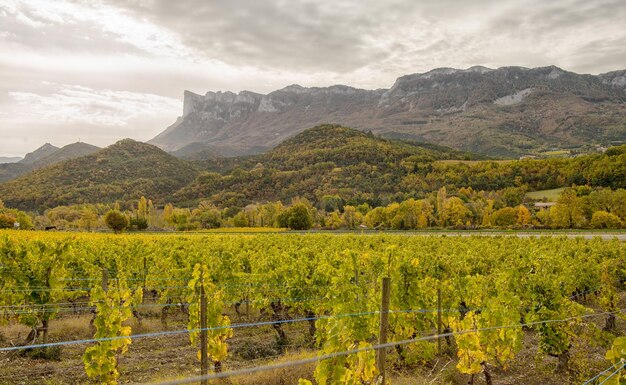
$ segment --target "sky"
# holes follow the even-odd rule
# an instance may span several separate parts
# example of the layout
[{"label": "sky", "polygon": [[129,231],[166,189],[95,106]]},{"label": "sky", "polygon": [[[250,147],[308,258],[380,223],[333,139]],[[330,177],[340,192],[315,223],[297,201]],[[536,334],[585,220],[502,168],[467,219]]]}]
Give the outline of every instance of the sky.
[{"label": "sky", "polygon": [[389,88],[398,76],[425,72],[438,67],[468,68],[477,64],[493,68],[512,65],[530,67],[555,65],[570,71],[595,74],[626,68],[626,2],[622,0],[331,0],[97,0],[0,0],[0,156],[21,156],[47,142],[60,146],[79,141],[105,146],[127,137],[146,142],[181,116],[184,89],[203,94],[209,91],[252,91],[266,93],[293,84],[320,86],[343,84],[368,89]]}]

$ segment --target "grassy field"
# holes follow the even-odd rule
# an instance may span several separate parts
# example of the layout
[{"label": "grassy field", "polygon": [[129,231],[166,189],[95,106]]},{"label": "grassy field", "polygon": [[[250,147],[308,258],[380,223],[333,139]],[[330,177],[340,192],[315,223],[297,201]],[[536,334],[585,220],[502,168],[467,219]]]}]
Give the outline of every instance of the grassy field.
[{"label": "grassy field", "polygon": [[510,159],[500,160],[457,160],[452,159],[448,160],[438,160],[433,163],[438,164],[442,164],[446,165],[455,164],[461,164],[472,165],[480,163],[490,162],[499,163],[508,163],[513,161],[515,161]]},{"label": "grassy field", "polygon": [[194,231],[201,233],[216,233],[214,232],[221,233],[264,233],[271,232],[269,233],[280,232],[284,232],[289,230],[285,228],[258,227],[222,227],[220,228],[201,230]]},{"label": "grassy field", "polygon": [[570,155],[570,151],[568,150],[554,150],[552,151],[546,151],[541,153],[540,155],[546,157],[564,157]]},{"label": "grassy field", "polygon": [[525,196],[530,199],[539,200],[546,200],[549,202],[555,202],[558,198],[561,193],[565,188],[557,188],[555,189],[543,190],[528,192]]}]

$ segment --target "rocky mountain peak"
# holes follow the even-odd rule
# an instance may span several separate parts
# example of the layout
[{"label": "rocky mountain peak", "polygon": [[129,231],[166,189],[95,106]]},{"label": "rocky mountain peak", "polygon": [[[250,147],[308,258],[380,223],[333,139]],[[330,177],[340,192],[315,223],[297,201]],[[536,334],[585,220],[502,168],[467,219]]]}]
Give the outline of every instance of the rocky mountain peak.
[{"label": "rocky mountain peak", "polygon": [[444,68],[399,77],[389,89],[367,90],[341,85],[326,87],[306,87],[294,84],[265,95],[252,92],[210,92],[200,95],[185,91],[183,116],[150,142],[168,151],[174,151],[192,143],[205,143],[229,153],[255,153],[271,147],[309,127],[327,123],[340,124],[379,134],[441,144],[463,150],[482,152],[492,155],[515,156],[525,153],[530,147],[587,143],[591,140],[613,141],[626,139],[626,71],[616,71],[600,75],[581,75],[553,66],[530,68],[510,66],[493,69],[481,66],[474,66],[466,69]]}]

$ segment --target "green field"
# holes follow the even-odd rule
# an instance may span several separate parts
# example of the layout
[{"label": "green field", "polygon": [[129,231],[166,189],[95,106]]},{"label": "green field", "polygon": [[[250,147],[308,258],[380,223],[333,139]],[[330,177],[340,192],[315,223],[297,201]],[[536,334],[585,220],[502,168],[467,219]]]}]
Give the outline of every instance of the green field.
[{"label": "green field", "polygon": [[553,150],[551,151],[547,151],[540,153],[541,156],[548,157],[564,157],[570,155],[570,151],[568,150]]},{"label": "green field", "polygon": [[566,188],[562,187],[564,188],[559,188],[546,190],[542,190],[529,192],[524,197],[535,200],[545,200],[549,202],[556,202],[561,192]]},{"label": "green field", "polygon": [[507,159],[491,160],[465,160],[449,159],[444,160],[437,160],[432,163],[439,164],[448,165],[463,164],[472,166],[473,165],[483,164],[487,162],[491,162],[495,163],[504,164],[514,162],[514,160]]}]

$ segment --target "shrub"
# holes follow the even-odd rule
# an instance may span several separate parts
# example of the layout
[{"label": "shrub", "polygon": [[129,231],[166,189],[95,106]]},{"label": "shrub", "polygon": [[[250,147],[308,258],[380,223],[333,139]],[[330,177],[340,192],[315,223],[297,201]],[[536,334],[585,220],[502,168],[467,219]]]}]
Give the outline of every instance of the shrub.
[{"label": "shrub", "polygon": [[193,231],[198,229],[198,223],[184,223],[176,225],[175,229],[178,231]]},{"label": "shrub", "polygon": [[51,346],[53,347],[35,348],[23,349],[20,353],[21,356],[26,357],[33,359],[40,359],[54,361],[61,361],[61,355],[62,351],[61,346]]},{"label": "shrub", "polygon": [[510,207],[505,207],[494,212],[491,219],[493,225],[503,227],[513,226],[516,224],[518,217],[518,210],[514,208]]},{"label": "shrub", "polygon": [[222,223],[222,215],[219,209],[214,206],[208,202],[200,202],[199,207],[192,212],[191,221],[195,223],[198,223],[200,227],[206,229],[217,228],[221,227]]},{"label": "shrub", "polygon": [[146,218],[136,217],[135,218],[131,218],[129,222],[129,228],[133,230],[137,230],[139,231],[144,230],[148,228],[148,222]]},{"label": "shrub", "polygon": [[105,216],[104,220],[107,226],[112,229],[116,233],[120,233],[129,226],[129,222],[127,218],[124,214],[117,210],[110,210]]},{"label": "shrub", "polygon": [[16,221],[16,218],[12,216],[5,214],[0,214],[0,229],[2,229],[13,228]]},{"label": "shrub", "polygon": [[306,205],[302,203],[297,203],[284,211],[279,215],[278,220],[280,227],[287,228],[294,230],[307,230],[311,228],[313,224],[313,220],[311,215]]},{"label": "shrub", "polygon": [[622,227],[622,222],[620,218],[614,214],[604,211],[597,211],[593,213],[591,221],[591,227],[596,229],[611,228],[618,228]]}]

